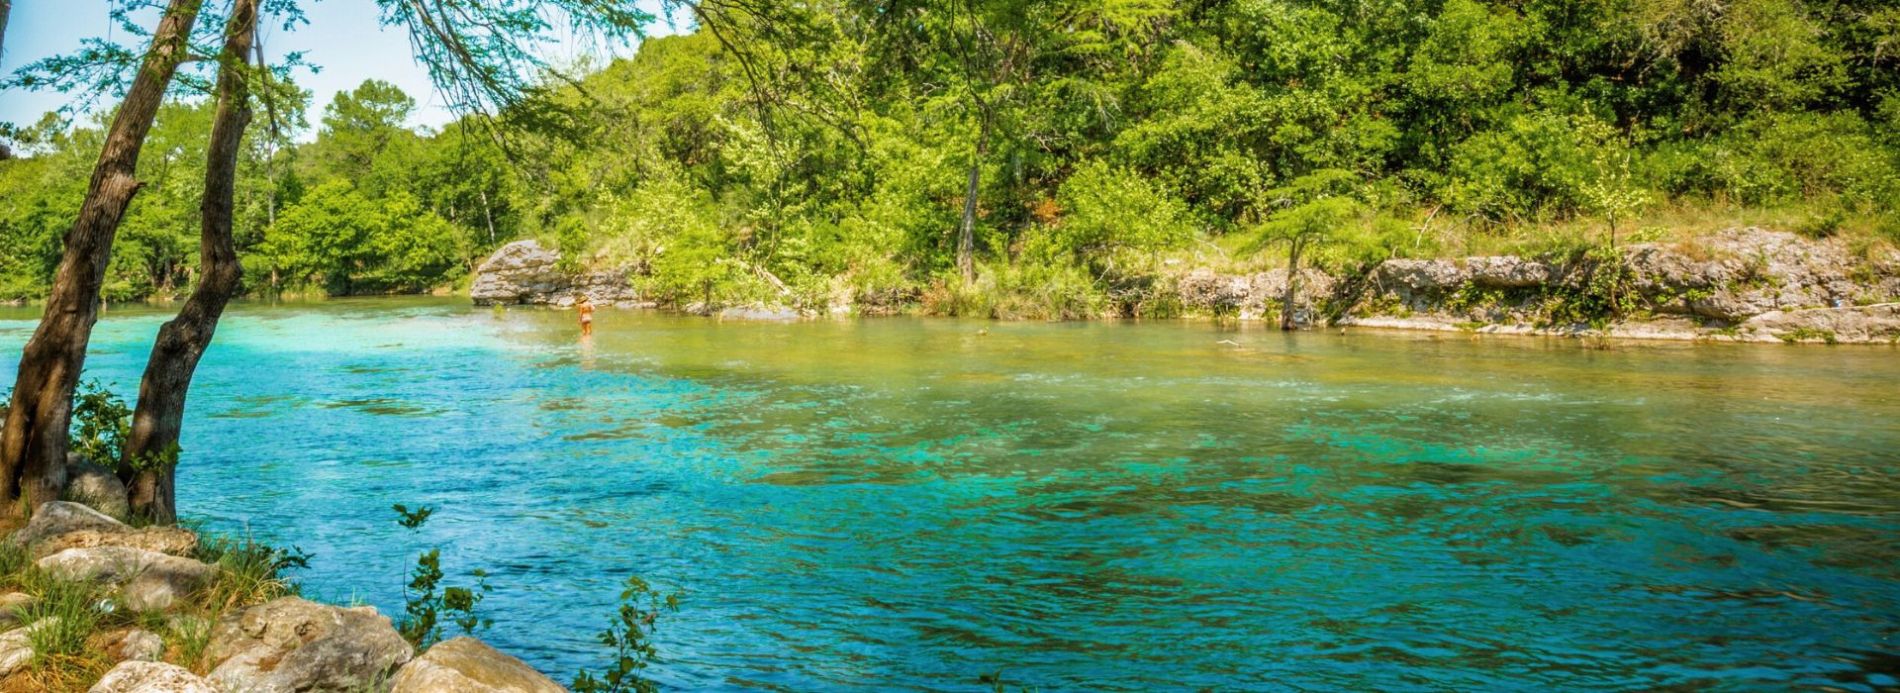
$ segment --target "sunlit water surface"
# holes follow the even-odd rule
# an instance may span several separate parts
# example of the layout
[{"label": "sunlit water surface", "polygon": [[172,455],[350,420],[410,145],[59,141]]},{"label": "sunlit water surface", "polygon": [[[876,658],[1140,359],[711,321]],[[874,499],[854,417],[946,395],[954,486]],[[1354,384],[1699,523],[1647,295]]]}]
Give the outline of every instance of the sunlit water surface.
[{"label": "sunlit water surface", "polygon": [[[439,545],[456,580],[477,567],[492,573],[486,639],[562,679],[607,660],[593,636],[609,619],[621,579],[632,573],[685,593],[680,610],[661,621],[657,678],[694,689],[980,689],[979,676],[999,671],[1012,690],[1184,689],[1880,688],[1900,685],[1900,351],[1891,348],[1635,345],[1597,352],[1565,340],[1278,332],[1201,323],[1047,324],[895,319],[763,325],[604,310],[592,342],[577,340],[569,312],[476,309],[454,300],[369,300],[233,309],[197,377],[178,492],[189,517],[314,552],[305,592],[400,613],[405,571],[420,548]],[[129,394],[163,314],[122,309],[98,325],[89,374]],[[0,312],[0,378],[11,379],[33,314]],[[415,534],[395,524],[392,503],[434,505],[437,515]]]}]

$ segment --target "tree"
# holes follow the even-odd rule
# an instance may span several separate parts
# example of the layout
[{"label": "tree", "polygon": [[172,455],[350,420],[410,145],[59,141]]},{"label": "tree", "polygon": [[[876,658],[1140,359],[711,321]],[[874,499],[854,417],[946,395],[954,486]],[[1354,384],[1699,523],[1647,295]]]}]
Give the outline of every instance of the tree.
[{"label": "tree", "polygon": [[187,391],[199,359],[211,341],[225,306],[238,290],[242,274],[233,237],[234,197],[241,141],[252,115],[246,67],[255,36],[258,0],[235,0],[226,25],[217,86],[216,109],[206,152],[205,180],[200,219],[201,236],[198,284],[175,318],[161,326],[142,378],[130,436],[117,473],[127,481],[132,512],[166,525],[176,521],[174,474]]},{"label": "tree", "polygon": [[[4,58],[4,39],[5,35],[11,8],[11,0],[0,0],[0,58]],[[0,152],[4,152],[4,149],[0,149]],[[1,159],[6,157],[0,156]]]},{"label": "tree", "polygon": [[379,200],[368,197],[344,180],[334,179],[311,189],[297,205],[286,210],[266,232],[262,253],[272,270],[298,285],[321,285],[331,296],[424,290],[462,258],[465,241],[454,226],[424,208],[406,192],[395,192]]},{"label": "tree", "polygon": [[362,181],[370,174],[379,156],[397,139],[416,137],[403,126],[415,109],[415,101],[397,86],[380,80],[369,79],[350,92],[338,94],[324,112],[317,144],[312,148],[309,162],[313,168],[351,180]]},{"label": "tree", "polygon": [[29,512],[40,503],[57,499],[63,489],[73,391],[82,372],[91,331],[98,314],[101,287],[119,222],[141,186],[135,175],[142,146],[178,66],[187,57],[190,31],[203,0],[170,0],[163,14],[141,65],[110,126],[77,219],[66,235],[65,248],[40,322],[24,350],[0,442],[0,503],[25,499],[24,509]]},{"label": "tree", "polygon": [[1286,243],[1288,250],[1287,276],[1283,291],[1280,330],[1295,330],[1295,316],[1302,258],[1310,246],[1327,242],[1358,214],[1360,206],[1357,200],[1341,192],[1357,179],[1351,172],[1335,169],[1326,169],[1297,179],[1288,186],[1267,193],[1272,205],[1282,208],[1270,215],[1258,230],[1254,247],[1260,248],[1277,243]]}]

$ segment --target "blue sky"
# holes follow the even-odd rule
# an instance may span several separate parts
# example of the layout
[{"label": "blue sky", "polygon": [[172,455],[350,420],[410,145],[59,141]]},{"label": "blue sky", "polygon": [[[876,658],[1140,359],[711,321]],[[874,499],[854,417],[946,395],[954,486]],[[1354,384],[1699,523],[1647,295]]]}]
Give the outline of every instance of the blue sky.
[{"label": "blue sky", "polygon": [[[304,51],[307,61],[322,68],[316,75],[303,70],[295,76],[299,84],[313,93],[312,124],[337,92],[350,90],[369,77],[392,82],[410,94],[419,104],[411,126],[438,126],[453,119],[429,82],[426,72],[413,60],[406,34],[399,28],[381,28],[375,0],[317,0],[303,4],[310,23],[286,34],[279,22],[260,24],[260,38],[272,60],[290,51]],[[0,72],[9,73],[23,65],[48,56],[75,50],[86,37],[125,38],[107,17],[108,0],[15,0],[5,39],[5,54],[0,57]],[[0,122],[28,124],[74,97],[53,91],[37,92],[16,90],[0,91]],[[543,55],[558,64],[582,57],[632,53],[629,46],[602,46],[591,40],[578,40],[561,29]],[[208,0],[206,10],[223,12],[225,1]],[[665,21],[650,29],[655,36],[671,32]]]}]

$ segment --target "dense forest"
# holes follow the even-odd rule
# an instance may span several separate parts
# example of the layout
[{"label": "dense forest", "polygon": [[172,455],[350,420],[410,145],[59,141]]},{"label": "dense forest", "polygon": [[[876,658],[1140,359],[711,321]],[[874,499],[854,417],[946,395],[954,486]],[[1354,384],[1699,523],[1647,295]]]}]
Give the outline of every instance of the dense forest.
[{"label": "dense forest", "polygon": [[[235,232],[251,295],[418,292],[457,286],[488,251],[514,238],[542,238],[578,268],[624,269],[637,287],[662,302],[915,304],[933,312],[968,313],[1091,314],[1173,270],[1273,265],[1275,240],[1309,237],[1318,263],[1361,268],[1385,258],[1495,251],[1569,253],[1624,239],[1661,238],[1732,220],[1753,220],[1872,245],[1900,241],[1900,3],[1811,0],[975,0],[963,3],[698,4],[692,33],[646,40],[632,59],[572,67],[508,109],[429,132],[406,129],[415,97],[373,80],[311,114],[308,94],[263,92],[239,162]],[[115,244],[104,296],[115,301],[179,296],[193,284],[210,99],[183,92],[161,111],[138,170],[144,183]],[[15,158],[0,163],[0,300],[31,300],[45,293],[102,141],[102,119],[76,125],[51,117],[10,131]]]}]

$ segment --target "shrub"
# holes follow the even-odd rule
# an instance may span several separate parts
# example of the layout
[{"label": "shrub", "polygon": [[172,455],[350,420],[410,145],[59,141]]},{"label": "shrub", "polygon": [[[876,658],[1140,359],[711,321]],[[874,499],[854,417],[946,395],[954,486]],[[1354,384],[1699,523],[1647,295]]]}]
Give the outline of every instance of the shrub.
[{"label": "shrub", "polygon": [[584,669],[577,675],[570,687],[577,693],[620,693],[628,691],[649,692],[658,690],[658,684],[641,674],[658,655],[652,639],[657,621],[664,611],[678,611],[679,594],[663,594],[637,576],[629,576],[620,595],[620,604],[608,628],[598,635],[600,642],[613,650],[612,662],[599,677]]},{"label": "shrub", "polygon": [[1585,210],[1589,202],[1587,186],[1598,179],[1605,148],[1615,146],[1614,131],[1605,123],[1589,115],[1539,111],[1512,116],[1500,129],[1479,133],[1457,145],[1453,151],[1449,178],[1439,193],[1451,208],[1497,221],[1512,221],[1571,215]]}]

